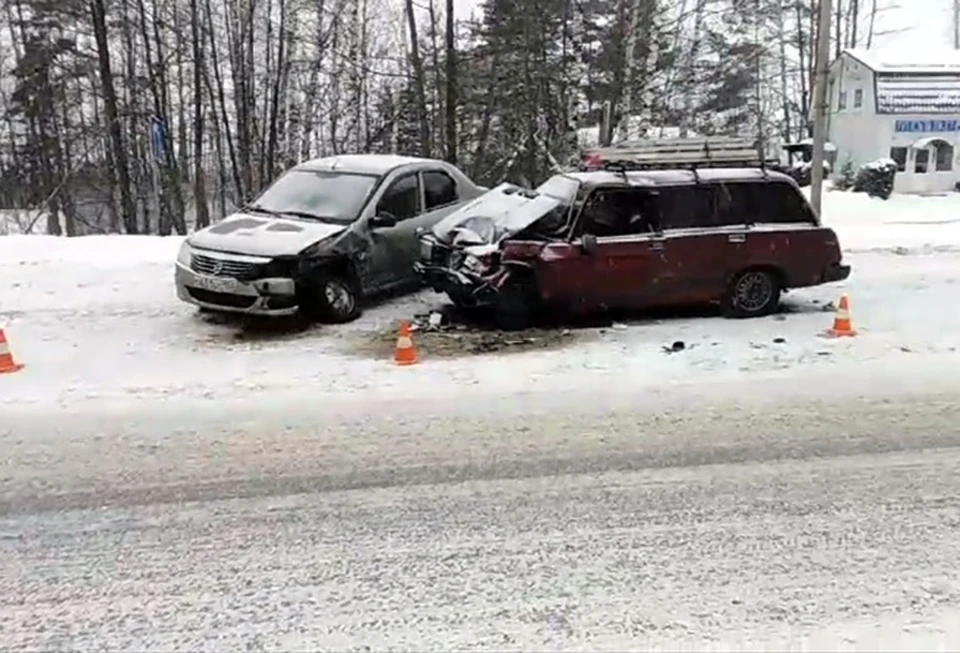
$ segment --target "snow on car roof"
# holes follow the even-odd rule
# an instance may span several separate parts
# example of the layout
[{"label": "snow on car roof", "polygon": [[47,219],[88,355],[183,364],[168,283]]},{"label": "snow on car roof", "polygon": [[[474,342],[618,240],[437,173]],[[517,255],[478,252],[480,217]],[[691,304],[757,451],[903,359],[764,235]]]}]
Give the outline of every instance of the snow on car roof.
[{"label": "snow on car roof", "polygon": [[843,51],[877,73],[960,73],[960,50],[913,48],[896,50],[856,48]]},{"label": "snow on car roof", "polygon": [[336,170],[347,172],[366,174],[384,174],[398,167],[405,165],[430,163],[440,165],[447,165],[440,161],[429,159],[388,154],[347,154],[314,159],[299,164],[295,168],[303,170]]},{"label": "snow on car roof", "polygon": [[671,170],[629,171],[622,173],[606,170],[566,173],[566,176],[576,179],[585,185],[624,184],[639,186],[661,186],[683,184],[695,184],[699,182],[758,181],[768,180],[795,183],[791,177],[778,172],[756,168],[702,168],[695,171],[679,169]]}]

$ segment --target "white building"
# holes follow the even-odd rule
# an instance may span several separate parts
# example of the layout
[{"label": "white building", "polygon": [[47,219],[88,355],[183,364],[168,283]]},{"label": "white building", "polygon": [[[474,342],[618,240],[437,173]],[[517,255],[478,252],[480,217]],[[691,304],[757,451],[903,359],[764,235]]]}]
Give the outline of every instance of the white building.
[{"label": "white building", "polygon": [[960,50],[900,52],[878,50],[849,49],[833,62],[830,72],[829,97],[828,138],[837,148],[834,171],[839,172],[848,160],[856,167],[880,158],[891,158],[899,164],[895,186],[897,192],[929,193],[955,190],[960,179]]}]

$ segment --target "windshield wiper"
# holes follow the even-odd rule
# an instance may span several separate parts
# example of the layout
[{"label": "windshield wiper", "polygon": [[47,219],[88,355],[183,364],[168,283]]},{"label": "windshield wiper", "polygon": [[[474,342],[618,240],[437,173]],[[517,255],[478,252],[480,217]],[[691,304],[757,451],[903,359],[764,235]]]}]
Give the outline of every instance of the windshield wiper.
[{"label": "windshield wiper", "polygon": [[336,222],[336,220],[328,217],[301,211],[280,211],[277,215],[285,215],[323,222]]},{"label": "windshield wiper", "polygon": [[280,217],[282,214],[279,212],[275,211],[256,205],[248,205],[250,206],[242,207],[241,211],[245,212],[265,214]]},{"label": "windshield wiper", "polygon": [[330,222],[339,223],[335,219],[303,211],[287,210],[280,211],[268,209],[258,205],[250,205],[242,209],[242,211],[254,213],[258,213],[278,217],[290,216],[310,220],[324,222]]}]

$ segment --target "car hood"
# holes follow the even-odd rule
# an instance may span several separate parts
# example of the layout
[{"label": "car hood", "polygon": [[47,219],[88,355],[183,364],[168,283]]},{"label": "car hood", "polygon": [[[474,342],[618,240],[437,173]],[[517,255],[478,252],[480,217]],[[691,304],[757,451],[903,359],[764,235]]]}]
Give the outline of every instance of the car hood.
[{"label": "car hood", "polygon": [[561,205],[561,200],[542,194],[534,194],[507,183],[503,183],[450,214],[434,226],[433,233],[439,240],[446,242],[462,242],[466,245],[495,244],[525,229]]},{"label": "car hood", "polygon": [[236,253],[271,257],[286,255],[295,255],[314,243],[344,231],[348,225],[342,225],[301,220],[275,218],[258,214],[236,213],[216,224],[201,230],[192,235],[188,241],[192,246]]}]

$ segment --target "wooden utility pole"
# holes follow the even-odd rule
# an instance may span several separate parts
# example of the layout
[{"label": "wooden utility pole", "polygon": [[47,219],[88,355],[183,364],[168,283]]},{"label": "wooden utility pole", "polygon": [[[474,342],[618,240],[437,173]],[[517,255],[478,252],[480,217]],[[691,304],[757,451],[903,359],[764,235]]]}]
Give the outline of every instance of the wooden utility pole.
[{"label": "wooden utility pole", "polygon": [[829,76],[831,0],[819,0],[820,6],[817,34],[815,91],[814,96],[814,124],[811,178],[811,203],[817,216],[821,217],[823,177],[824,147],[826,139],[826,122],[828,107],[827,89]]},{"label": "wooden utility pole", "polygon": [[953,5],[953,21],[952,25],[953,29],[953,45],[955,49],[960,49],[960,0],[954,0]]}]

